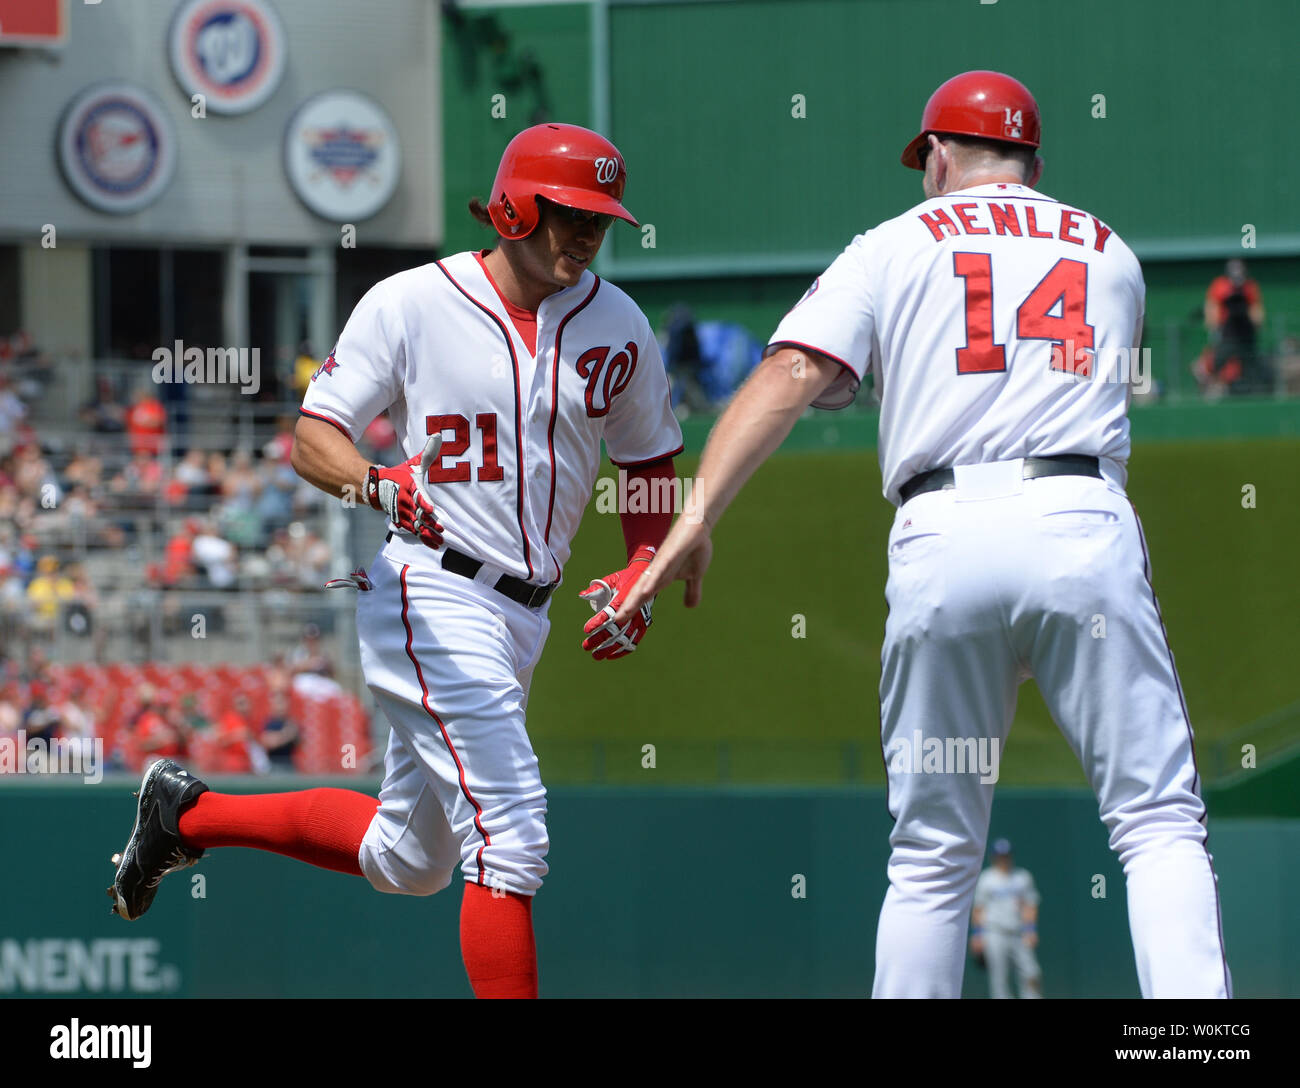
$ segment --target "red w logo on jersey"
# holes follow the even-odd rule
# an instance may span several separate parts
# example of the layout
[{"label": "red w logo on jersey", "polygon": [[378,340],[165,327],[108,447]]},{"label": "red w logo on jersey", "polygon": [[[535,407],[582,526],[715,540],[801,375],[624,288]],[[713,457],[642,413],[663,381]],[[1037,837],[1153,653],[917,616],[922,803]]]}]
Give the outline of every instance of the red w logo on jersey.
[{"label": "red w logo on jersey", "polygon": [[585,400],[588,417],[597,418],[606,415],[609,411],[614,398],[626,388],[631,379],[637,363],[638,351],[635,342],[628,342],[624,348],[609,358],[611,347],[605,346],[591,348],[582,354],[575,363],[578,375],[587,380]]},{"label": "red w logo on jersey", "polygon": [[313,382],[323,373],[327,376],[332,375],[333,370],[339,365],[335,359],[332,351],[311,376]]}]

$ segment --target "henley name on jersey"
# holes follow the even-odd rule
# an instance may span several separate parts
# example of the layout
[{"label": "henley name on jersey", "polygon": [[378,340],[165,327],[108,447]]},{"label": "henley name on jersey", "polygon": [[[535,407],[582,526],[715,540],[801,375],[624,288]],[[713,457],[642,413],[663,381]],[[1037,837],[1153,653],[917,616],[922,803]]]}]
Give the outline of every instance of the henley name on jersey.
[{"label": "henley name on jersey", "polygon": [[1047,239],[1058,240],[1081,246],[1089,245],[1097,252],[1104,252],[1106,243],[1114,232],[1094,216],[1049,201],[1037,204],[1029,201],[967,200],[959,199],[950,203],[919,214],[918,218],[929,230],[936,242],[959,236],[997,235],[1029,239]]},{"label": "henley name on jersey", "polygon": [[1145,291],[1140,265],[1121,237],[1095,217],[1020,184],[988,183],[927,200],[855,237],[779,324],[768,346],[810,349],[839,363],[844,372],[814,400],[814,407],[836,409],[851,403],[868,371],[881,404],[878,448],[885,496],[898,505],[902,484],[930,468],[1065,454],[1096,455],[1107,478],[1123,487],[1129,453],[1128,403],[1138,365]]}]

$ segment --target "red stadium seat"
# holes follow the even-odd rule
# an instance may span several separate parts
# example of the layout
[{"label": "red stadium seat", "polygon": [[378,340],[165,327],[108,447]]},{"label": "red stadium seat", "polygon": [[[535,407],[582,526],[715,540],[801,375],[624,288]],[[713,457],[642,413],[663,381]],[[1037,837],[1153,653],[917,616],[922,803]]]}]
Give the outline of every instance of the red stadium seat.
[{"label": "red stadium seat", "polygon": [[[260,728],[271,711],[273,670],[266,666],[240,667],[147,663],[141,666],[124,664],[52,666],[51,673],[60,692],[76,684],[84,685],[107,753],[125,739],[124,732],[141,708],[140,687],[147,682],[156,688],[161,698],[171,700],[194,692],[199,698],[199,709],[206,717],[215,718],[230,708],[237,692],[249,698],[253,728]],[[369,721],[363,707],[353,695],[345,693],[322,699],[310,699],[291,689],[288,694],[290,713],[299,726],[302,740],[295,756],[295,766],[304,773],[321,774],[354,773],[363,767],[370,750]],[[343,767],[343,745],[354,745],[356,766]],[[189,755],[201,768],[206,756],[201,741]],[[16,698],[22,693],[4,690],[0,695]]]}]

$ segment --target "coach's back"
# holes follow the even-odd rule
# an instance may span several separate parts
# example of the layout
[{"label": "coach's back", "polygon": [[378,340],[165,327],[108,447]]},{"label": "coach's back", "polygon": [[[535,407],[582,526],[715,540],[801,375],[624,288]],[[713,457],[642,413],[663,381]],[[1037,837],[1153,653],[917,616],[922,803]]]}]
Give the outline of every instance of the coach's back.
[{"label": "coach's back", "polygon": [[1130,351],[1139,344],[1145,291],[1140,267],[1130,248],[1098,218],[1023,186],[999,181],[935,197],[855,238],[783,321],[771,340],[801,343],[838,359],[847,370],[815,403],[821,408],[847,405],[868,367],[874,372],[881,404],[879,454],[886,497],[899,502],[898,487],[925,469],[1033,456],[1080,454],[1101,456],[1121,485],[1129,448]]}]

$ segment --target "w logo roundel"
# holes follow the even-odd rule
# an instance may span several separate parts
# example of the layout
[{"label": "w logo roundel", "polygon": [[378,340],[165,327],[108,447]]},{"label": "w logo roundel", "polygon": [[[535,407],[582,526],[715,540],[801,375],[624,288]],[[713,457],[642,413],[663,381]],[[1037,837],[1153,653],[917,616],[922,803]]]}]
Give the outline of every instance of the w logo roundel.
[{"label": "w logo roundel", "polygon": [[609,357],[611,348],[607,346],[594,347],[583,353],[576,361],[576,370],[579,376],[586,379],[585,403],[588,417],[595,418],[605,416],[610,410],[614,398],[626,388],[631,379],[637,364],[638,350],[635,342],[629,341],[622,350]]},{"label": "w logo roundel", "polygon": [[602,156],[594,160],[596,171],[596,179],[599,184],[610,184],[617,178],[619,171],[619,160],[615,157]]}]

